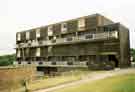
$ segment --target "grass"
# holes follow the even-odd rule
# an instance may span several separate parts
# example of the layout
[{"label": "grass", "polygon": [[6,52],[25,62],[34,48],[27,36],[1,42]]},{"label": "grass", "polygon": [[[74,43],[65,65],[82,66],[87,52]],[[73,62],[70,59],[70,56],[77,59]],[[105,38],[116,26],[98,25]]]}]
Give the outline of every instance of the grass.
[{"label": "grass", "polygon": [[135,92],[135,74],[127,74],[123,75],[120,75],[112,77],[106,78],[107,79],[98,80],[96,81],[83,84],[71,87],[69,87],[53,91],[54,92]]},{"label": "grass", "polygon": [[92,71],[88,71],[83,70],[79,71],[75,71],[63,73],[62,76],[58,76],[53,78],[45,78],[32,82],[28,83],[28,89],[31,91],[39,89],[51,87],[65,83],[74,81],[79,80],[84,76],[90,73]]}]

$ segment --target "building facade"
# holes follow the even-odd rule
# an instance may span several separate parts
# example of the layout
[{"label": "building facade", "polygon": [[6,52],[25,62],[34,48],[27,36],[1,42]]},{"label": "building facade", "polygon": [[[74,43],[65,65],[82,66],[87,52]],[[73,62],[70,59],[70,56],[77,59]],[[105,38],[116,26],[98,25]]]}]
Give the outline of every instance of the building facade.
[{"label": "building facade", "polygon": [[130,66],[130,55],[129,51],[130,47],[129,40],[129,32],[128,28],[125,27],[119,23],[115,23],[112,21],[99,14],[94,14],[92,15],[86,16],[70,20],[57,23],[32,29],[20,32],[17,32],[16,37],[16,64],[22,65],[29,64],[33,64],[37,66],[38,67],[42,67],[43,70],[53,71],[57,71],[59,68],[63,68],[63,69],[67,68],[76,67],[87,67],[91,69],[102,69],[109,68],[122,67],[126,67]]}]

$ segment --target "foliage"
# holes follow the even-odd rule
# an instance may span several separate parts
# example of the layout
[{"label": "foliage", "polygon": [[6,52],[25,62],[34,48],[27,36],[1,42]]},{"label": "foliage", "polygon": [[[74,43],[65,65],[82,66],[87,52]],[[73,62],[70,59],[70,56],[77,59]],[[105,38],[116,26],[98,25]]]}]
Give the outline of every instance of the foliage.
[{"label": "foliage", "polygon": [[132,57],[133,57],[134,63],[135,61],[135,49],[131,48],[130,52]]},{"label": "foliage", "polygon": [[0,66],[5,66],[14,64],[13,63],[14,60],[15,62],[15,54],[10,54],[12,55],[6,55],[0,56]]}]

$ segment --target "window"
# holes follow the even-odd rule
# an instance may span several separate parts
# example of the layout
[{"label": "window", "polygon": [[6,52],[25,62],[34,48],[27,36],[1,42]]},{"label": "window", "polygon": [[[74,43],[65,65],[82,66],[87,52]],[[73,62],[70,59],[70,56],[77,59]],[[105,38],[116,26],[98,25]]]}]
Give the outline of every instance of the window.
[{"label": "window", "polygon": [[92,39],[93,37],[93,35],[91,33],[90,35],[86,35],[85,38],[88,39]]},{"label": "window", "polygon": [[48,48],[48,52],[51,52],[52,50],[52,46],[49,46]]},{"label": "window", "polygon": [[82,18],[78,20],[78,29],[80,30],[84,28],[85,26],[85,20],[86,19]]},{"label": "window", "polygon": [[29,40],[30,36],[30,33],[28,32],[26,32],[26,40]]},{"label": "window", "polygon": [[113,30],[112,29],[111,27],[104,27],[104,32],[108,32]]},{"label": "window", "polygon": [[56,40],[56,36],[55,37],[54,35],[53,40]]},{"label": "window", "polygon": [[73,65],[73,62],[70,61],[66,64],[70,65]]},{"label": "window", "polygon": [[56,43],[56,40],[52,40],[52,43]]},{"label": "window", "polygon": [[66,32],[67,30],[67,23],[62,23],[61,26],[61,32]]},{"label": "window", "polygon": [[21,34],[19,32],[17,35],[17,40],[20,41],[21,39]]},{"label": "window", "polygon": [[29,55],[29,48],[26,48],[26,54]]},{"label": "window", "polygon": [[21,61],[19,61],[18,64],[21,64]]},{"label": "window", "polygon": [[36,38],[39,38],[40,36],[40,29],[36,29]]},{"label": "window", "polygon": [[56,41],[56,36],[54,36],[52,40],[52,43],[55,43]]},{"label": "window", "polygon": [[118,31],[114,31],[112,34],[112,36],[116,38],[117,40],[118,36]]},{"label": "window", "polygon": [[28,63],[29,64],[31,64],[30,60]]},{"label": "window", "polygon": [[66,37],[66,41],[72,41],[74,39],[72,37],[68,37],[67,39]]},{"label": "window", "polygon": [[48,36],[52,36],[53,34],[53,26],[48,26]]},{"label": "window", "polygon": [[40,56],[40,48],[37,48],[36,56]]},{"label": "window", "polygon": [[56,65],[56,62],[52,62],[52,65]]},{"label": "window", "polygon": [[40,65],[42,65],[44,63],[40,61],[39,64]]}]

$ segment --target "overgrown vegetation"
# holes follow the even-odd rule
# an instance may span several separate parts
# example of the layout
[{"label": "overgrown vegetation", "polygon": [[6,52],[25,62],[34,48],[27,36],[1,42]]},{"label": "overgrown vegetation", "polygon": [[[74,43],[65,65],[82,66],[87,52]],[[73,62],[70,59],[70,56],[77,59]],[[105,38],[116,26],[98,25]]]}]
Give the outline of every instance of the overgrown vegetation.
[{"label": "overgrown vegetation", "polygon": [[28,89],[31,91],[39,89],[52,87],[58,85],[66,83],[75,81],[79,80],[84,76],[89,76],[87,75],[93,71],[81,70],[77,70],[75,71],[65,72],[61,74],[63,75],[55,77],[50,77],[46,78],[46,77],[42,79],[36,81],[30,82],[28,84]]},{"label": "overgrown vegetation", "polygon": [[96,81],[83,84],[74,86],[61,89],[59,89],[52,92],[135,92],[135,74],[126,74],[124,75],[119,75],[114,77],[110,77],[105,79],[99,80]]},{"label": "overgrown vegetation", "polygon": [[26,82],[34,80],[36,75],[36,67],[34,66],[8,66],[4,67],[0,67],[0,92],[25,92],[27,91],[22,91],[26,89]]},{"label": "overgrown vegetation", "polygon": [[130,52],[132,57],[133,57],[133,61],[135,62],[135,49],[131,48]]},{"label": "overgrown vegetation", "polygon": [[13,63],[14,60],[15,62],[15,54],[10,54],[12,55],[6,55],[0,56],[0,66],[6,66],[14,64]]}]

